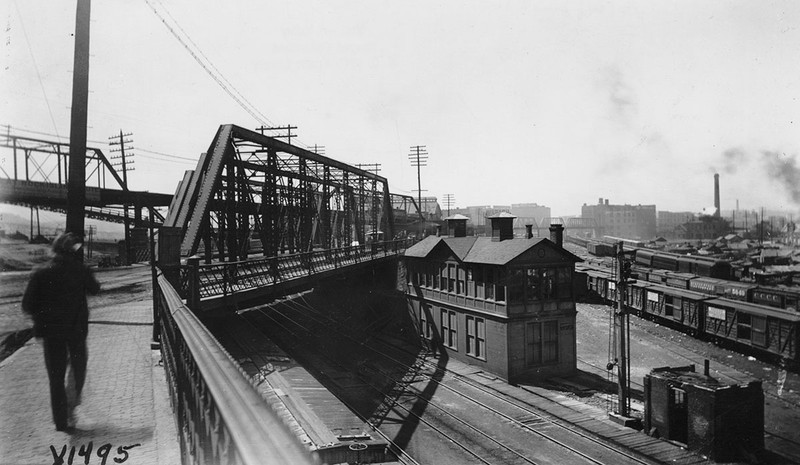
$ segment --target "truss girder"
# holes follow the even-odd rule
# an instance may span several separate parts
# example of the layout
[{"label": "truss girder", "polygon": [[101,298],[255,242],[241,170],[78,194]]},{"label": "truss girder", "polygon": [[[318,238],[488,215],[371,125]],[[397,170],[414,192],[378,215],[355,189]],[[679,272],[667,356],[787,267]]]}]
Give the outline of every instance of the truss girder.
[{"label": "truss girder", "polygon": [[[69,171],[69,143],[50,141],[42,139],[6,134],[1,134],[0,139],[0,146],[3,150],[4,155],[0,164],[0,172],[7,178],[19,181],[30,181],[66,185]],[[86,147],[85,161],[87,168],[86,185],[101,188],[118,188],[122,190],[129,190],[119,174],[102,151],[97,148]],[[106,183],[108,177],[114,181],[108,187]]]},{"label": "truss girder", "polygon": [[184,229],[182,254],[186,256],[198,253],[202,243],[207,260],[211,253],[223,260],[242,260],[258,245],[265,256],[304,252],[319,248],[326,249],[350,245],[355,239],[362,243],[369,233],[380,230],[386,235],[394,235],[394,219],[387,180],[375,174],[291,145],[276,139],[232,125],[225,125],[220,127],[206,155],[202,157],[194,172],[186,173],[179,185],[168,217],[169,223]]}]

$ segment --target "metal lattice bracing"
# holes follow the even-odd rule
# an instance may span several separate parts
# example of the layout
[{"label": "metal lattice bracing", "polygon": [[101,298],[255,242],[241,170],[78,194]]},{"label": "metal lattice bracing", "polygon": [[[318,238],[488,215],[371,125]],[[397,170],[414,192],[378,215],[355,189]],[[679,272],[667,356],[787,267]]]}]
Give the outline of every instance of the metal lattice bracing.
[{"label": "metal lattice bracing", "polygon": [[572,218],[568,218],[565,225],[566,231],[591,232],[594,237],[602,237],[602,229],[594,218],[574,217]]},{"label": "metal lattice bracing", "polygon": [[386,238],[394,237],[394,223],[387,179],[369,172],[234,125],[225,125],[220,127],[206,154],[201,159],[193,172],[188,172],[180,183],[165,225],[183,228],[182,256],[196,255],[203,247],[207,260],[216,255],[222,261],[241,260],[259,250],[266,256],[305,252],[318,248],[329,249],[351,245],[355,241],[362,243],[381,230]]},{"label": "metal lattice bracing", "polygon": [[[60,141],[14,135],[10,133],[0,134],[0,202],[66,213],[67,207],[67,186],[68,182],[70,144]],[[135,227],[149,224],[147,208],[153,209],[156,223],[160,223],[164,218],[154,207],[167,206],[172,196],[165,194],[131,191],[121,175],[101,149],[88,147],[84,156],[85,168],[85,213],[86,217],[121,223],[125,221],[125,205],[131,208],[130,216],[135,222]]]}]

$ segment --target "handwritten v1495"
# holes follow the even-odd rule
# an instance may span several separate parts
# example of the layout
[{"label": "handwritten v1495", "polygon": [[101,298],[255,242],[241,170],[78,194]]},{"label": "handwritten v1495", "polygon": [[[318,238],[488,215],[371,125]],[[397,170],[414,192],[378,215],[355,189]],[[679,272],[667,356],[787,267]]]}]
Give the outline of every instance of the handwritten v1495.
[{"label": "handwritten v1495", "polygon": [[[84,465],[89,465],[92,457],[93,443],[91,440],[87,445],[81,445],[77,450],[75,445],[69,448],[69,455],[66,454],[68,449],[65,444],[59,453],[54,446],[50,445],[50,450],[53,456],[53,465],[64,465],[66,460],[66,465],[71,465],[80,463],[82,457]],[[128,460],[129,456],[128,451],[142,444],[133,444],[135,445],[121,446],[116,449],[116,456],[113,457],[113,461],[117,463],[122,463]],[[101,460],[99,465],[105,465],[110,455],[113,448],[112,444],[106,443],[97,448],[96,453],[97,457]]]}]

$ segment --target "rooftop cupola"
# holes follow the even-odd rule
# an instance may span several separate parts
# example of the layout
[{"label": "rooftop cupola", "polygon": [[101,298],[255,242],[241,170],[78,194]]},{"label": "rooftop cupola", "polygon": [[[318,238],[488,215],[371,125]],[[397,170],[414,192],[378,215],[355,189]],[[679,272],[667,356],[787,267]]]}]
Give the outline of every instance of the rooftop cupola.
[{"label": "rooftop cupola", "polygon": [[447,222],[448,235],[452,237],[466,237],[466,225],[468,217],[460,214],[456,214],[449,217],[445,218],[446,224]]},{"label": "rooftop cupola", "polygon": [[513,222],[516,217],[507,212],[502,212],[493,216],[487,217],[491,222],[491,228],[492,232],[491,237],[491,241],[501,241],[514,238],[513,227]]}]

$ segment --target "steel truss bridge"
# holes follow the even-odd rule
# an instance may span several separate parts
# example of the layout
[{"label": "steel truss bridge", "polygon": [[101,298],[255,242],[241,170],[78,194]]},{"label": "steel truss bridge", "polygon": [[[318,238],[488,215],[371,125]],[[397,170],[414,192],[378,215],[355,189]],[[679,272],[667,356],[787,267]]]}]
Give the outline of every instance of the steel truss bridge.
[{"label": "steel truss bridge", "polygon": [[[203,326],[198,318],[226,313],[315,286],[320,280],[391,264],[410,243],[404,238],[425,226],[421,213],[411,197],[391,194],[386,178],[234,125],[222,125],[194,170],[188,170],[180,181],[159,234],[159,277],[154,281],[155,329],[159,339],[181,432],[181,449],[192,452],[186,463],[313,463],[297,446],[297,441],[240,373],[237,364]],[[316,451],[322,461],[347,454],[348,462],[358,460],[358,446],[343,441]]]},{"label": "steel truss bridge", "polygon": [[411,197],[390,194],[387,179],[373,173],[234,125],[224,125],[219,128],[208,149],[201,157],[195,170],[188,170],[179,184],[163,225],[182,231],[180,255],[186,257],[202,253],[207,264],[216,259],[223,262],[245,260],[254,252],[267,257],[308,252],[318,249],[327,250],[392,239],[397,235],[404,235],[423,221]]},{"label": "steel truss bridge", "polygon": [[[69,169],[69,143],[15,135],[8,133],[0,135],[0,202],[65,213],[67,206],[67,180]],[[155,207],[167,207],[173,195],[129,190],[123,178],[103,152],[97,148],[86,148],[86,217],[121,223],[129,217],[134,228],[162,224],[164,217]],[[124,214],[127,206],[128,215]]]}]

